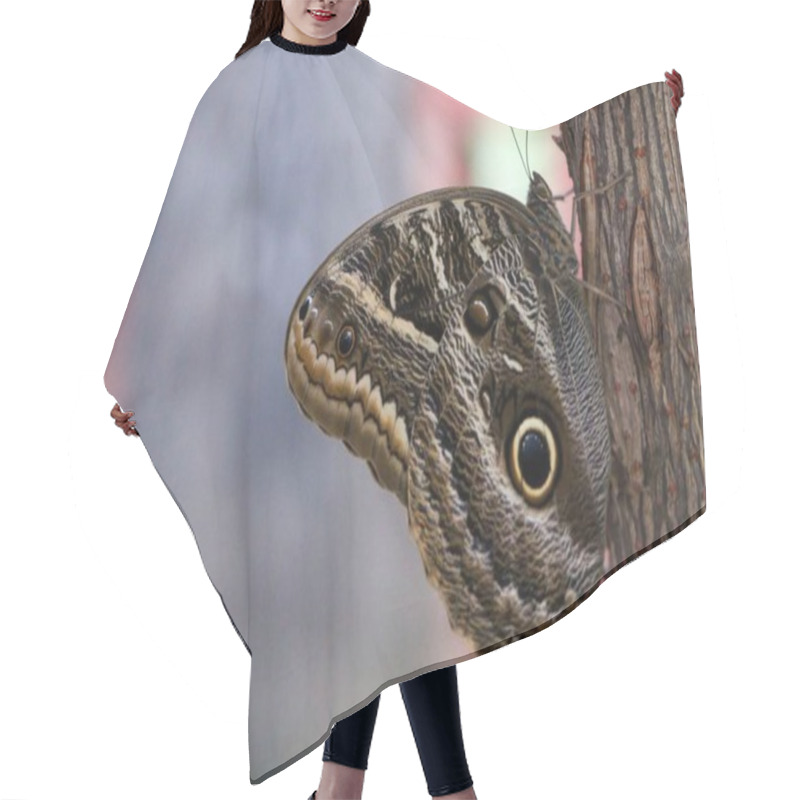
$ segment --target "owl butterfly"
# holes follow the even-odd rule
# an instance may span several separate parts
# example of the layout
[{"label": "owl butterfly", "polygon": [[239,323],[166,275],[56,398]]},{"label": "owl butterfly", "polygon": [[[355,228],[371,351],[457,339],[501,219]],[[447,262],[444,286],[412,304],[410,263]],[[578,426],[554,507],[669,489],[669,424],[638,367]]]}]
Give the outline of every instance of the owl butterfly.
[{"label": "owl butterfly", "polygon": [[303,288],[287,325],[285,354],[288,383],[303,412],[327,434],[342,439],[350,451],[367,461],[375,479],[407,507],[410,530],[421,556],[426,576],[443,599],[452,628],[480,648],[520,638],[551,620],[593,588],[602,574],[610,445],[603,391],[572,244],[543,177],[533,172],[526,205],[503,193],[480,187],[455,187],[416,195],[385,210],[359,227],[327,257]]}]

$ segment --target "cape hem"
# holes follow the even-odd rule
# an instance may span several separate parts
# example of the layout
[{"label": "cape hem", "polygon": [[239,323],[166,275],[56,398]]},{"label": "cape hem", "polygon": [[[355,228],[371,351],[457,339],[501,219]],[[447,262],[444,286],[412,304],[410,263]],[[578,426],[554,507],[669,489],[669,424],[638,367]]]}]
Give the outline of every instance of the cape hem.
[{"label": "cape hem", "polygon": [[313,744],[279,766],[265,773],[259,778],[250,778],[251,785],[257,785],[287,768],[316,749],[327,740],[331,733],[334,723],[351,715],[370,703],[388,687],[413,679],[425,673],[467,661],[503,647],[518,640],[530,637],[559,621],[589,598],[605,580],[649,550],[670,539],[683,530],[706,512],[706,502],[682,523],[656,540],[642,548],[606,572],[596,583],[574,602],[549,620],[523,633],[505,639],[468,655],[446,660],[383,683],[379,689],[344,713],[338,715],[332,720],[325,734]]}]

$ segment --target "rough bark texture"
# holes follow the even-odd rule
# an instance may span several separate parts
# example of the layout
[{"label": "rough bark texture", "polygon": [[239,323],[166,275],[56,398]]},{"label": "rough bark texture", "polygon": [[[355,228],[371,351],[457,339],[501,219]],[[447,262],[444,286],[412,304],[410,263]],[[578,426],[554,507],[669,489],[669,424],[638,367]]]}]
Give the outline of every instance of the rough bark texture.
[{"label": "rough bark texture", "polygon": [[557,143],[565,153],[576,194],[578,218],[582,236],[581,256],[584,280],[624,303],[627,311],[587,290],[586,294],[606,393],[612,441],[612,469],[608,510],[606,568],[617,567],[686,526],[705,510],[704,454],[699,371],[685,193],[670,89],[666,83],[655,83],[627,92],[562,124]]}]

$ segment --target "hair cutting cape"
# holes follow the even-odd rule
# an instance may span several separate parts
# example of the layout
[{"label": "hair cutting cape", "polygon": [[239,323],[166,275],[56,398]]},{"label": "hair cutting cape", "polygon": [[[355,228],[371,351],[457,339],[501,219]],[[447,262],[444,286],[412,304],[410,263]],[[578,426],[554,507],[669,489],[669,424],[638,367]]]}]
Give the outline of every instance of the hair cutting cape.
[{"label": "hair cutting cape", "polygon": [[[107,367],[104,384],[125,410],[133,410],[142,442],[193,533],[208,575],[252,660],[249,724],[251,783],[262,782],[323,743],[334,723],[369,703],[384,687],[483,653],[536,632],[579,605],[615,569],[681,529],[705,510],[701,414],[685,197],[669,87],[659,82],[632,90],[545,132],[514,131],[343,43],[307,48],[273,35],[224,68],[197,105]],[[309,344],[324,316],[351,324],[336,353],[321,339]]]}]

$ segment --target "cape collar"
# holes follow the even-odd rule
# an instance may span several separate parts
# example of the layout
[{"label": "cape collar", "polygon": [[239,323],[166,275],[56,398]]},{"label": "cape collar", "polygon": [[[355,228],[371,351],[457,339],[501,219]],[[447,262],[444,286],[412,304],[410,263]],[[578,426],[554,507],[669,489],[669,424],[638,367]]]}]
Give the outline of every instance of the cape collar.
[{"label": "cape collar", "polygon": [[301,44],[290,40],[284,37],[277,31],[270,36],[272,43],[281,48],[288,51],[293,52],[314,55],[331,55],[342,51],[347,47],[347,43],[346,39],[340,36],[332,43],[320,45],[311,45]]}]

